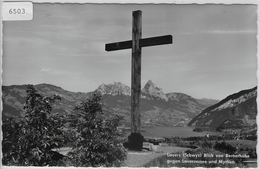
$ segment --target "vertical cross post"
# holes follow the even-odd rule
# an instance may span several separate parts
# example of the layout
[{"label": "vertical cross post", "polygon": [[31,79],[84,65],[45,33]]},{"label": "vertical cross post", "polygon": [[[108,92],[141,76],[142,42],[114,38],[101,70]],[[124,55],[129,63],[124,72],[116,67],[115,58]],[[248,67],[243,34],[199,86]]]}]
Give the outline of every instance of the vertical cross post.
[{"label": "vertical cross post", "polygon": [[143,137],[140,133],[141,120],[140,115],[140,109],[141,87],[141,51],[140,40],[142,37],[142,12],[140,11],[134,11],[133,13],[132,28],[132,69],[131,76],[132,74],[131,81],[131,134],[128,138],[129,148],[133,150],[141,151],[143,146]]},{"label": "vertical cross post", "polygon": [[140,114],[139,110],[140,106],[141,84],[141,49],[139,41],[141,39],[142,35],[142,12],[140,11],[134,11],[133,13],[132,34],[132,70],[131,74],[132,78],[131,85],[131,111],[132,115],[131,126],[131,132],[134,133],[140,133]]},{"label": "vertical cross post", "polygon": [[132,59],[131,82],[131,133],[128,137],[128,142],[123,145],[132,150],[142,151],[144,137],[140,133],[141,120],[140,113],[140,109],[141,87],[141,48],[150,46],[170,44],[172,43],[172,36],[170,35],[161,36],[149,38],[142,39],[142,13],[139,9],[138,11],[133,11],[132,30],[132,40],[125,41],[106,44],[104,49],[107,51],[112,51],[119,50],[128,49],[132,48]]}]

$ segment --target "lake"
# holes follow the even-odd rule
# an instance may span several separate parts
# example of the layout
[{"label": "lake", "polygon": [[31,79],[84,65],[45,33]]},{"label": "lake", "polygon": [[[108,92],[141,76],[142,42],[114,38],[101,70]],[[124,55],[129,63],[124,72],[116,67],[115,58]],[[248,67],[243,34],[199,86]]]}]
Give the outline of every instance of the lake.
[{"label": "lake", "polygon": [[[207,131],[199,132],[195,132],[191,131],[195,128],[185,127],[152,127],[150,128],[146,128],[142,129],[141,133],[143,136],[150,137],[185,137],[202,136],[206,136],[207,132],[210,135],[220,135],[223,133],[219,132],[213,132]],[[126,136],[130,135],[130,131],[127,131],[126,134]]]}]

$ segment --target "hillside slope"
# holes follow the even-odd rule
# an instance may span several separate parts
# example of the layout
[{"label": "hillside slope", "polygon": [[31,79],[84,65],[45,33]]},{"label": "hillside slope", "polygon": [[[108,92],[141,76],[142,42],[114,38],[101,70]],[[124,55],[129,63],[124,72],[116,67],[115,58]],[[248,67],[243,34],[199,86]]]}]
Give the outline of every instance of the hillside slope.
[{"label": "hillside slope", "polygon": [[235,129],[239,129],[256,125],[257,107],[256,96],[257,98],[257,87],[246,90],[241,91],[237,93],[231,95],[222,100],[218,103],[207,108],[189,122],[188,126],[200,128],[207,130],[222,130],[231,128]]}]

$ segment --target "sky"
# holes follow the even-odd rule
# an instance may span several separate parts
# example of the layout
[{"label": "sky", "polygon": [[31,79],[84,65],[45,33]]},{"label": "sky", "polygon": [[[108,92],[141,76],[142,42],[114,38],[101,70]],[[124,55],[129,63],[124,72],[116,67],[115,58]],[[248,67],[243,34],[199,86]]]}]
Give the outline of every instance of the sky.
[{"label": "sky", "polygon": [[107,52],[104,44],[116,42],[131,40],[132,36],[132,11],[142,10],[142,37],[145,38],[164,35],[173,35],[173,44],[148,47],[142,48],[142,89],[148,80],[151,80],[166,93],[173,92],[181,92],[196,98],[208,98],[221,100],[231,94],[257,86],[257,5],[178,5],[174,4],[160,5],[80,4],[36,4],[34,6],[33,20],[27,21],[3,21],[3,85],[39,84],[46,83],[59,86],[68,91],[81,92],[88,92],[93,91],[103,83],[107,84],[115,82],[120,82],[131,87],[131,49]]}]

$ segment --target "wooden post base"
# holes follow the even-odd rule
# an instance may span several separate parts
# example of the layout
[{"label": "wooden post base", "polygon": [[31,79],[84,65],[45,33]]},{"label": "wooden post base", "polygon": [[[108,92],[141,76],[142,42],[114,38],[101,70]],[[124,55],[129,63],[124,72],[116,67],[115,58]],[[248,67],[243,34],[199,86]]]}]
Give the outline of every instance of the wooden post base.
[{"label": "wooden post base", "polygon": [[124,143],[124,147],[128,148],[129,150],[138,151],[142,151],[144,138],[140,133],[131,133],[128,137],[128,142],[126,143]]}]

